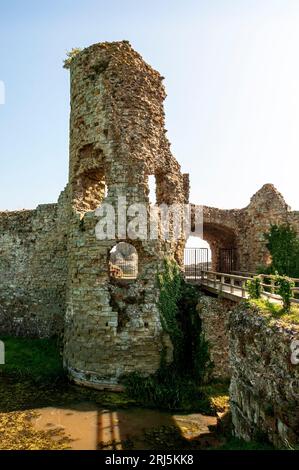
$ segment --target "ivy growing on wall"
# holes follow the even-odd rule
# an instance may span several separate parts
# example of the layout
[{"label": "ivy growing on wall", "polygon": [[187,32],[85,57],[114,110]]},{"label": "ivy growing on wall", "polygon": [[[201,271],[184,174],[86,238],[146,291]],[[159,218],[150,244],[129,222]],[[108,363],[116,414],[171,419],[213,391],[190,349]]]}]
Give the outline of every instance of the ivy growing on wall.
[{"label": "ivy growing on wall", "polygon": [[[164,331],[169,334],[174,348],[174,361],[181,369],[182,356],[183,356],[184,342],[183,332],[178,321],[179,313],[179,305],[182,294],[182,277],[179,271],[179,269],[176,263],[172,263],[165,259],[164,266],[164,271],[165,272],[158,274],[158,282],[160,290],[160,296],[158,306],[159,306],[161,323]],[[162,353],[161,360],[161,366],[165,367],[165,352]]]},{"label": "ivy growing on wall", "polygon": [[299,239],[296,232],[291,226],[286,224],[287,225],[272,225],[270,231],[264,234],[264,237],[267,243],[267,247],[271,255],[272,261],[271,266],[266,269],[262,268],[259,270],[265,273],[274,274],[277,272],[278,274],[293,277],[299,277]]},{"label": "ivy growing on wall", "polygon": [[172,409],[177,408],[186,408],[186,404],[194,402],[199,399],[198,387],[203,381],[211,366],[207,343],[202,335],[200,319],[196,310],[199,294],[193,286],[186,284],[177,264],[165,259],[163,272],[158,274],[157,280],[160,290],[159,306],[162,328],[169,335],[173,345],[173,363],[167,364],[166,360],[166,350],[162,351],[160,367],[156,373],[149,377],[143,377],[136,373],[128,375],[124,380],[127,390],[132,397],[146,404]]}]

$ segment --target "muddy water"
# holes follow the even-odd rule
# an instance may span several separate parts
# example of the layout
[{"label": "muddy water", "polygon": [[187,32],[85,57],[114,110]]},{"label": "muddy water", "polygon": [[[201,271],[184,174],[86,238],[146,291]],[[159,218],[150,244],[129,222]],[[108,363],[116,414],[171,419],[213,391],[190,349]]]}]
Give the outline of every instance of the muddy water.
[{"label": "muddy water", "polygon": [[210,427],[216,426],[216,418],[199,414],[173,414],[155,410],[135,408],[129,409],[110,410],[98,407],[89,403],[81,403],[65,408],[49,407],[36,410],[39,415],[34,422],[34,427],[39,430],[48,430],[60,428],[70,439],[70,449],[78,450],[115,449],[139,449],[180,448],[194,443],[200,447],[211,444],[215,445],[213,433]]}]

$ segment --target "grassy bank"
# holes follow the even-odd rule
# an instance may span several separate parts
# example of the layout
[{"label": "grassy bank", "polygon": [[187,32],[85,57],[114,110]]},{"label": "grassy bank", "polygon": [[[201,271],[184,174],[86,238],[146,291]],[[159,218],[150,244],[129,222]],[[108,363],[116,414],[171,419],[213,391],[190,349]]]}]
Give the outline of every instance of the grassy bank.
[{"label": "grassy bank", "polygon": [[4,337],[0,338],[5,343],[5,364],[0,366],[0,411],[8,412],[53,405],[61,406],[82,401],[92,401],[104,406],[115,407],[125,407],[136,403],[124,393],[102,392],[72,385],[68,380],[63,368],[59,345],[56,338],[46,339],[36,339]]},{"label": "grassy bank", "polygon": [[23,338],[1,337],[1,339],[4,343],[5,347],[5,364],[0,366],[0,371],[3,376],[13,376],[41,381],[61,378],[64,374],[62,364],[62,358],[59,349],[58,341],[56,338],[46,339],[33,339]]},{"label": "grassy bank", "polygon": [[[101,392],[90,389],[74,386],[69,383],[62,367],[62,360],[57,339],[34,339],[5,337],[1,339],[5,344],[5,365],[0,365],[0,375],[2,379],[0,383],[0,395],[1,405],[9,411],[13,409],[24,409],[27,405],[34,406],[46,404],[50,405],[58,400],[62,404],[72,401],[89,400],[114,407],[134,405],[162,408],[156,404],[133,398],[124,393]],[[197,398],[194,402],[186,400],[183,409],[187,411],[195,411],[215,416],[217,412],[225,411],[228,406],[228,383],[215,382],[211,384],[198,387],[197,392]],[[16,385],[18,390],[17,395],[13,391]]]},{"label": "grassy bank", "polygon": [[270,320],[268,321],[275,320],[279,320],[287,324],[299,325],[299,306],[293,304],[289,312],[285,312],[285,311],[280,303],[275,303],[268,300],[262,299],[252,300],[248,301],[251,306],[256,306],[262,315]]}]

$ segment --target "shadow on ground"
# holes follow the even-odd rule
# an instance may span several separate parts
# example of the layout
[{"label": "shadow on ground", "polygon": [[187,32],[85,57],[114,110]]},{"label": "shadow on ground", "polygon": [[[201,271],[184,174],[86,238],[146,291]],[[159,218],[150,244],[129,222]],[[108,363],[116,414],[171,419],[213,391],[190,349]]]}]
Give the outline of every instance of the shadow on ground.
[{"label": "shadow on ground", "polygon": [[155,409],[141,408],[138,404],[123,393],[99,392],[71,385],[62,378],[53,383],[42,383],[2,376],[0,383],[0,432],[2,437],[0,445],[0,449],[57,449],[97,449],[101,450],[128,449],[198,449],[219,446],[225,440],[215,432],[217,421],[216,416],[206,416],[199,413],[167,412]]}]

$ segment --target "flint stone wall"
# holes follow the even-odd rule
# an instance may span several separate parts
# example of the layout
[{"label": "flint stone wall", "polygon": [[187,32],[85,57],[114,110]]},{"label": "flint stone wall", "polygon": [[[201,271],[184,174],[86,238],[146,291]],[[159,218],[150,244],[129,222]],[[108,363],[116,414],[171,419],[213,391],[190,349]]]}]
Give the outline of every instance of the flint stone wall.
[{"label": "flint stone wall", "polygon": [[214,366],[210,374],[209,379],[215,379],[226,380],[230,378],[231,372],[229,361],[229,334],[228,330],[229,324],[229,318],[231,311],[235,306],[235,303],[224,299],[221,300],[216,298],[202,295],[197,306],[197,310],[201,321],[202,330],[205,339],[208,343],[210,358]]},{"label": "flint stone wall", "polygon": [[[123,375],[133,372],[149,375],[159,368],[162,350],[166,349],[167,358],[172,359],[172,346],[168,335],[163,332],[158,305],[160,291],[157,281],[157,275],[163,268],[163,261],[165,257],[182,262],[185,240],[168,242],[161,239],[127,239],[135,248],[138,254],[138,276],[135,281],[119,282],[110,278],[108,264],[110,252],[116,243],[125,241],[126,235],[116,234],[108,240],[96,239],[96,229],[99,219],[97,209],[107,203],[115,209],[116,223],[118,222],[118,197],[125,198],[127,206],[138,203],[142,204],[149,215],[149,176],[155,176],[157,204],[183,204],[188,201],[189,179],[181,173],[180,166],[171,153],[165,130],[163,102],[166,95],[160,74],[149,66],[127,41],[121,42],[95,44],[78,53],[66,66],[70,69],[71,85],[70,151],[70,207],[68,258],[69,275],[64,344],[64,363],[71,377],[79,383],[101,387],[118,387]],[[126,223],[132,219],[125,215]]]},{"label": "flint stone wall", "polygon": [[[240,209],[220,209],[212,207],[203,206],[203,238],[209,243],[212,253],[212,269],[217,271],[228,272],[231,270],[249,272],[256,272],[260,266],[270,264],[271,260],[264,236],[270,229],[272,224],[288,224],[292,226],[299,235],[299,212],[291,210],[285,201],[281,193],[271,184],[265,184],[262,188],[253,195],[247,207]],[[232,267],[227,265],[221,257],[221,251],[230,249],[234,249],[234,262]]]},{"label": "flint stone wall", "polygon": [[232,420],[235,435],[248,441],[264,437],[278,447],[299,444],[299,365],[291,364],[291,344],[294,339],[299,339],[299,326],[283,324],[280,320],[269,320],[256,309],[247,307],[242,303],[232,311],[230,318],[230,359],[232,374],[230,393]]},{"label": "flint stone wall", "polygon": [[58,203],[38,206],[36,210],[27,210],[11,212],[0,212],[0,334],[5,335],[40,337],[49,337],[62,331],[65,306],[67,271],[67,243],[66,220],[66,194],[62,193]]}]

